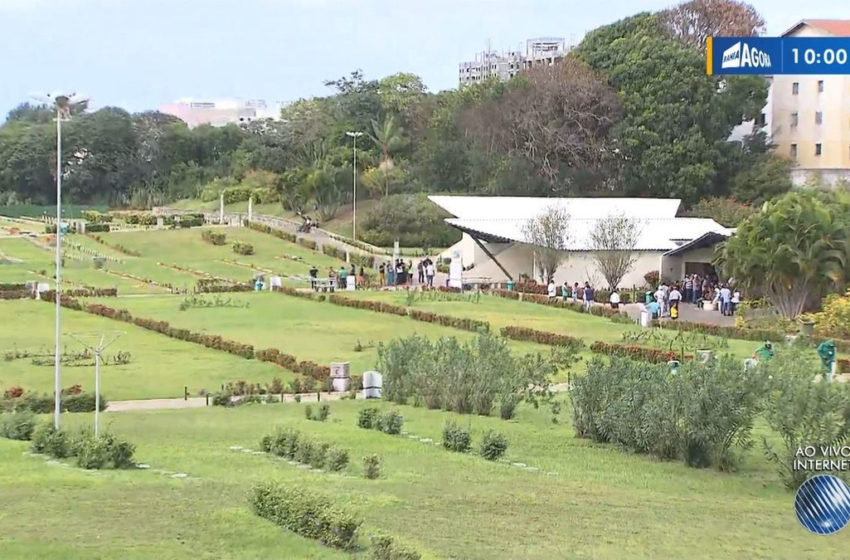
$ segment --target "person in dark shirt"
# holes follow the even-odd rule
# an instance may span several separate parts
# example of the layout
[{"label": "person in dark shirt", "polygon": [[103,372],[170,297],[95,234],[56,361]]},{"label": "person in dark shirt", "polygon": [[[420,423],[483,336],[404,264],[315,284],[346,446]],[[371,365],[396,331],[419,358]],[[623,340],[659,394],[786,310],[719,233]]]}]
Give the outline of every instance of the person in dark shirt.
[{"label": "person in dark shirt", "polygon": [[318,271],[314,264],[310,269],[309,272],[311,287],[311,288],[315,290],[316,288],[316,283]]}]

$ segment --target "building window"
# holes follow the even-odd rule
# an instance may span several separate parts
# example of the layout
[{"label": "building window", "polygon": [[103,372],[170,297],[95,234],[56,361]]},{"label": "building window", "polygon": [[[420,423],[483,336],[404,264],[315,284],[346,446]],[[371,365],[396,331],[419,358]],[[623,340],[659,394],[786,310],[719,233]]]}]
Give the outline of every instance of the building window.
[{"label": "building window", "polygon": [[817,84],[818,90],[818,92],[823,92],[824,90],[824,82],[823,80],[819,80]]},{"label": "building window", "polygon": [[797,144],[791,144],[790,147],[790,154],[791,158],[796,160],[797,156]]},{"label": "building window", "polygon": [[816,143],[815,146],[815,155],[818,156],[822,155],[822,144],[820,143]]},{"label": "building window", "polygon": [[815,115],[815,120],[816,124],[820,124],[819,125],[823,123],[823,114],[821,111],[817,111]]},{"label": "building window", "polygon": [[791,126],[795,128],[798,124],[798,114],[797,112],[793,112],[792,114],[791,112]]},{"label": "building window", "polygon": [[792,94],[794,95],[798,95],[799,93],[799,82],[793,82],[792,85]]}]

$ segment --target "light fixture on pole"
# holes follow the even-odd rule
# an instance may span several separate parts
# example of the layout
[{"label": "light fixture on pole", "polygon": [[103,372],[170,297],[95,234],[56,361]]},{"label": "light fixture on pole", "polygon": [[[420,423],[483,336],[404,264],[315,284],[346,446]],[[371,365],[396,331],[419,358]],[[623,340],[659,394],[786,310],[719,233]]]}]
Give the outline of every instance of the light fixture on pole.
[{"label": "light fixture on pole", "polygon": [[61,333],[61,241],[62,227],[61,198],[63,167],[62,162],[62,122],[70,117],[71,110],[76,107],[85,105],[87,98],[75,94],[54,93],[50,94],[39,94],[33,95],[34,99],[56,110],[56,124],[57,144],[56,155],[57,159],[56,170],[56,225],[55,248],[55,362],[54,389],[55,393],[54,402],[54,427],[58,430],[61,410],[61,388],[60,379],[61,357],[60,341]]},{"label": "light fixture on pole", "polygon": [[126,332],[114,330],[101,333],[72,333],[68,334],[87,349],[93,352],[95,356],[95,402],[94,433],[95,437],[99,436],[99,418],[101,410],[100,369],[102,354],[105,349],[119,339]]},{"label": "light fixture on pole", "polygon": [[356,145],[357,139],[363,135],[363,132],[355,132],[349,131],[345,134],[353,139],[353,199],[352,222],[352,239],[356,240],[356,208],[357,186],[357,171],[356,166],[357,162],[356,155]]}]

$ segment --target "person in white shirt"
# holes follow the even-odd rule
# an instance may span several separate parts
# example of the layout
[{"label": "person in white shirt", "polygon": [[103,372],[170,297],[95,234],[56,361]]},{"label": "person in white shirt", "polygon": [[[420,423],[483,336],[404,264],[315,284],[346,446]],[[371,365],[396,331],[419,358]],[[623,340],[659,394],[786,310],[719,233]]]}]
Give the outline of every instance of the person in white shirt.
[{"label": "person in white shirt", "polygon": [[556,285],[555,284],[553,280],[550,280],[549,284],[548,285],[548,297],[551,299],[555,299],[557,295]]},{"label": "person in white shirt", "polygon": [[610,299],[611,308],[617,310],[615,309],[619,309],[620,299],[620,297],[616,289],[611,293],[609,300]]},{"label": "person in white shirt", "polygon": [[734,315],[737,307],[741,300],[741,296],[740,292],[736,289],[732,295],[731,304],[730,315]]},{"label": "person in white shirt", "polygon": [[727,285],[723,285],[719,292],[719,297],[721,304],[721,311],[723,315],[730,315],[732,294],[730,290]]},{"label": "person in white shirt", "polygon": [[666,297],[665,286],[662,284],[655,293],[654,296],[659,306],[659,317],[663,317],[666,312]]},{"label": "person in white shirt", "polygon": [[425,267],[425,275],[428,287],[433,289],[433,283],[436,271],[434,264],[429,260]]}]

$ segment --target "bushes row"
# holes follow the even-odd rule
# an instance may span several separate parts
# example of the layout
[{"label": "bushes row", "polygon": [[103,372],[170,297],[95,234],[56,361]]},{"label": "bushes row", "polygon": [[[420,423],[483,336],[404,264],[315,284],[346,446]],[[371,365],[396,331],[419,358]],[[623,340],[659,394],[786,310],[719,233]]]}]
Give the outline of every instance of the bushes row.
[{"label": "bushes row", "polygon": [[22,299],[33,298],[33,294],[32,291],[26,290],[0,290],[0,300],[15,300]]},{"label": "bushes row", "polygon": [[203,230],[201,233],[202,240],[210,244],[217,246],[222,246],[226,244],[226,234],[212,230]]},{"label": "bushes row", "polygon": [[[442,444],[444,448],[452,452],[467,453],[472,449],[472,437],[469,429],[461,426],[454,421],[449,421],[444,424],[442,432]],[[495,461],[499,459],[506,453],[508,446],[508,442],[504,435],[492,430],[488,430],[484,435],[479,449],[478,454],[483,458],[490,461]]]},{"label": "bushes row", "polygon": [[312,361],[299,361],[296,357],[289,354],[283,353],[276,349],[263,349],[256,352],[257,359],[264,362],[274,363],[290,371],[310,377],[318,382],[323,383],[330,377],[330,370],[329,366],[320,365]]},{"label": "bushes row", "polygon": [[308,405],[305,408],[305,416],[307,420],[317,421],[322,422],[326,422],[330,415],[330,406],[326,403],[319,405],[318,412],[314,415],[312,407]]},{"label": "bushes row", "polygon": [[483,331],[488,332],[490,328],[489,322],[472,319],[440,315],[435,313],[423,311],[385,303],[380,301],[361,300],[348,298],[335,294],[328,297],[328,301],[335,305],[401,316],[408,316],[415,320],[475,332]]},{"label": "bushes row", "polygon": [[641,346],[602,342],[597,340],[589,347],[593,353],[626,358],[654,364],[665,364],[672,360],[689,360],[694,359],[692,355],[682,355],[673,351]]},{"label": "bushes row", "polygon": [[475,339],[462,343],[455,337],[441,338],[435,342],[416,335],[378,345],[377,370],[383,373],[383,398],[397,404],[407,404],[468,414],[490,415],[497,401],[502,419],[512,418],[519,403],[526,400],[535,404],[549,397],[549,381],[570,358],[567,352],[557,349],[547,358],[539,354],[516,356],[511,354],[504,339],[483,332]]},{"label": "bushes row", "polygon": [[551,298],[545,295],[540,295],[532,293],[523,293],[515,291],[501,290],[490,290],[491,294],[508,299],[520,300],[548,306],[555,307],[581,313],[588,313],[591,315],[610,318],[622,315],[621,311],[612,309],[602,305],[593,305],[589,310],[585,309],[582,303],[574,301]]},{"label": "bushes row", "polygon": [[567,335],[542,331],[538,331],[530,328],[513,326],[507,326],[499,330],[502,337],[514,340],[521,341],[532,342],[552,346],[561,346],[566,347],[574,351],[579,351],[585,347],[584,341]]},{"label": "bushes row", "polygon": [[245,226],[255,231],[272,235],[281,239],[292,243],[296,243],[297,239],[296,235],[277,228],[274,228],[265,224],[246,220],[244,223]]},{"label": "bushes row", "polygon": [[250,292],[254,290],[254,287],[246,283],[242,283],[226,281],[203,279],[198,281],[195,291],[198,293],[225,293]]},{"label": "bushes row", "polygon": [[334,258],[346,261],[346,252],[331,245],[323,245],[321,250],[324,254]]},{"label": "bushes row", "polygon": [[[88,288],[84,289],[77,289],[63,290],[62,297],[81,298],[115,297],[117,297],[119,291],[115,288]],[[49,290],[47,291],[41,292],[41,299],[52,302],[55,302],[55,290]]]},{"label": "bushes row", "polygon": [[88,210],[81,213],[81,217],[89,223],[89,225],[94,224],[108,224],[113,222],[113,215],[109,214],[101,213],[97,211],[92,210]]},{"label": "bushes row", "polygon": [[318,251],[318,244],[314,240],[302,237],[297,239],[296,243],[311,250]]},{"label": "bushes row", "polygon": [[[24,394],[16,393],[18,397],[7,391],[0,407],[0,411],[15,412],[29,411],[38,414],[49,413],[55,411],[55,400],[53,395],[33,393],[29,392]],[[60,408],[63,412],[74,413],[87,413],[94,412],[96,408],[96,402],[94,393],[81,392],[77,393],[71,393],[67,390],[63,390],[60,394]],[[109,403],[101,393],[100,398],[100,411],[106,410]]]},{"label": "bushes row", "polygon": [[11,291],[19,291],[26,290],[26,283],[0,283],[0,292]]},{"label": "bushes row", "polygon": [[135,445],[109,433],[97,436],[89,430],[82,430],[76,434],[71,434],[66,431],[58,430],[50,423],[44,423],[31,430],[31,449],[33,453],[47,455],[56,459],[76,458],[78,467],[89,470],[96,469],[127,469],[135,466],[134,459]]},{"label": "bushes row", "polygon": [[307,465],[317,469],[323,469],[333,472],[343,471],[349,464],[349,451],[344,448],[332,446],[326,443],[319,443],[307,436],[292,428],[284,429],[278,428],[272,433],[261,438],[260,447],[262,451]]},{"label": "bushes row", "polygon": [[365,429],[373,429],[391,435],[400,435],[404,422],[403,416],[399,413],[393,410],[382,413],[376,408],[371,407],[369,408],[361,409],[358,414],[358,418],[357,422],[359,427]]},{"label": "bushes row", "polygon": [[[101,224],[89,223],[84,226],[85,233],[107,233],[111,231],[110,225],[105,223]],[[57,230],[57,225],[47,225],[45,228],[45,234],[55,234]],[[69,225],[68,233],[74,234],[78,233],[77,225],[73,223]]]},{"label": "bushes row", "polygon": [[286,484],[269,482],[257,484],[252,488],[249,499],[253,511],[256,515],[300,536],[317,541],[326,546],[343,550],[350,550],[356,547],[358,533],[362,520],[342,507],[335,504],[331,498],[314,490]]},{"label": "bushes row", "polygon": [[132,225],[153,226],[157,225],[157,216],[146,213],[133,213],[124,215],[124,220],[126,224]]},{"label": "bushes row", "polygon": [[254,248],[252,244],[237,241],[232,244],[232,248],[233,252],[237,254],[246,256],[254,254]]},{"label": "bushes row", "polygon": [[[142,255],[141,253],[135,250],[126,247],[120,244],[113,244],[106,241],[101,237],[97,235],[89,235],[89,237],[98,243],[106,247],[108,247],[118,252],[128,256],[141,257]],[[88,231],[87,230],[87,234],[92,232]]]},{"label": "bushes row", "polygon": [[316,301],[325,301],[325,295],[319,295],[315,297],[312,292],[304,292],[290,286],[274,286],[271,290],[275,292],[279,292],[284,294],[290,296],[298,297],[304,299],[308,299]]}]

